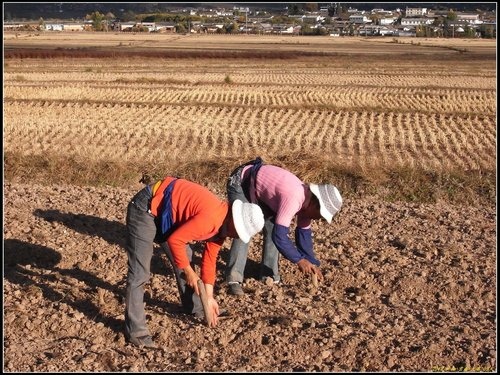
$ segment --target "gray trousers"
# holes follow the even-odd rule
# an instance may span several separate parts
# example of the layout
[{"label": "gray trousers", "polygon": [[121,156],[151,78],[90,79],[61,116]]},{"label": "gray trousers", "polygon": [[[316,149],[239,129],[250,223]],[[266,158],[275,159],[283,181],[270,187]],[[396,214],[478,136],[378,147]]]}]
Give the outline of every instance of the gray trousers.
[{"label": "gray trousers", "polygon": [[[157,234],[157,228],[154,216],[148,212],[151,193],[149,185],[136,194],[129,203],[127,209],[126,223],[128,232],[126,248],[128,259],[128,267],[125,303],[125,333],[127,337],[138,337],[150,335],[146,322],[144,303],[144,285],[149,281],[151,260],[153,253],[153,247]],[[169,247],[165,241],[159,244],[164,252],[165,251],[174,271],[181,302],[186,313],[190,313],[199,316],[203,316],[203,310],[200,299],[186,283],[183,277],[183,271],[176,267]],[[187,245],[188,260],[192,261],[192,249]]]},{"label": "gray trousers", "polygon": [[[271,277],[275,282],[280,282],[279,267],[279,252],[272,240],[272,234],[274,227],[274,216],[266,215],[265,220],[265,224],[263,230],[264,244],[262,254],[262,258],[260,266],[260,277],[263,281],[267,277]],[[233,239],[229,254],[229,258],[226,270],[226,282],[238,282],[242,283],[244,278],[244,271],[248,257],[249,245],[238,239]],[[230,205],[234,200],[239,199],[245,202],[249,202],[242,188],[241,173],[243,168],[239,168],[229,179],[227,183],[227,194]]]}]

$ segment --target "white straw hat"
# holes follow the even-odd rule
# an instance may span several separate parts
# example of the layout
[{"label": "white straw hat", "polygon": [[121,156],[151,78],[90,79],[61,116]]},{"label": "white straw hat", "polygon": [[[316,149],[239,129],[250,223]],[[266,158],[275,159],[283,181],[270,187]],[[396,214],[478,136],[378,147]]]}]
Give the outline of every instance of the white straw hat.
[{"label": "white straw hat", "polygon": [[335,186],[327,184],[321,185],[313,184],[309,184],[310,189],[313,194],[318,198],[320,205],[320,214],[324,217],[329,224],[340,209],[342,205],[342,198],[338,190]]},{"label": "white straw hat", "polygon": [[238,199],[232,203],[232,212],[234,225],[239,237],[244,243],[248,243],[251,237],[261,231],[264,225],[264,216],[260,207],[256,204],[244,202]]}]

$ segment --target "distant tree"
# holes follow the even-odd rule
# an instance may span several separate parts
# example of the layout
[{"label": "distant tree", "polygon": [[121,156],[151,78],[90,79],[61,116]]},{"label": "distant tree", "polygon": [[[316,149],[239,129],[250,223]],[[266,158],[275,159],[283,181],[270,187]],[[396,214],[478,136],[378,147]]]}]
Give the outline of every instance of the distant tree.
[{"label": "distant tree", "polygon": [[378,25],[380,24],[380,20],[381,16],[378,14],[373,14],[368,17],[372,20],[372,24],[374,25]]},{"label": "distant tree", "polygon": [[437,16],[439,17],[435,17],[432,23],[433,26],[438,27],[442,27],[444,23],[444,20],[442,16]]},{"label": "distant tree", "polygon": [[433,30],[429,26],[425,25],[418,25],[416,28],[416,37],[433,37],[435,36]]},{"label": "distant tree", "polygon": [[134,32],[149,32],[149,31],[148,27],[144,26],[136,26],[132,27],[131,31]]},{"label": "distant tree", "polygon": [[324,27],[319,27],[318,30],[319,35],[327,35],[328,33],[328,29]]},{"label": "distant tree", "polygon": [[346,6],[343,5],[339,3],[338,5],[337,3],[337,15],[341,16],[342,15],[346,13],[348,13],[347,10]]},{"label": "distant tree", "polygon": [[124,12],[121,18],[122,18],[124,22],[129,22],[138,20],[136,18],[136,14],[132,11],[130,10],[126,10],[128,11]]},{"label": "distant tree", "polygon": [[288,16],[275,16],[277,17],[273,17],[270,21],[271,24],[294,24],[294,25],[298,22],[297,20],[293,18],[289,18]]},{"label": "distant tree", "polygon": [[305,10],[309,12],[314,12],[318,10],[319,9],[318,4],[319,3],[305,3],[304,6],[304,10]]},{"label": "distant tree", "polygon": [[495,28],[493,25],[481,25],[479,30],[482,38],[492,38],[496,37]]},{"label": "distant tree", "polygon": [[298,15],[303,14],[302,10],[299,6],[298,4],[294,3],[288,5],[288,15]]},{"label": "distant tree", "polygon": [[340,3],[331,3],[329,7],[328,8],[328,15],[331,17],[346,19],[350,18],[349,17],[349,13],[347,12],[347,8]]},{"label": "distant tree", "polygon": [[176,31],[176,33],[183,34],[187,32],[187,29],[183,23],[179,23],[175,25]]},{"label": "distant tree", "polygon": [[40,16],[39,23],[39,29],[43,31],[44,29],[45,31],[45,22],[43,18],[41,17]]},{"label": "distant tree", "polygon": [[142,17],[142,22],[157,22],[156,20],[156,16],[152,15],[148,15],[150,16],[147,16],[143,18]]},{"label": "distant tree", "polygon": [[348,35],[353,36],[355,35],[355,31],[354,26],[353,24],[350,24],[348,28]]},{"label": "distant tree", "polygon": [[96,11],[92,13],[85,16],[87,17],[84,17],[88,20],[92,20],[92,26],[95,31],[103,31],[104,27],[103,23],[104,15],[97,11]]},{"label": "distant tree", "polygon": [[457,20],[457,14],[451,9],[447,14],[446,18],[451,21],[453,21]]},{"label": "distant tree", "polygon": [[476,37],[476,33],[475,29],[467,25],[464,29],[464,36],[467,38],[472,38]]},{"label": "distant tree", "polygon": [[238,30],[238,26],[237,26],[236,22],[231,22],[225,25],[224,26],[226,33],[230,34],[236,32]]},{"label": "distant tree", "polygon": [[304,24],[301,29],[301,34],[304,35],[313,35],[314,33],[314,31],[310,25]]}]

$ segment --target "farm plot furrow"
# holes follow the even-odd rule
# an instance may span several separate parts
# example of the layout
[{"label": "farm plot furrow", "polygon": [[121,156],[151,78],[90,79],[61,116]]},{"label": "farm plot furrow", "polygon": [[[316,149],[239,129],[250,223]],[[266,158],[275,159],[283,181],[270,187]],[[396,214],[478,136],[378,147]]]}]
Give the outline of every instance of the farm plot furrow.
[{"label": "farm plot furrow", "polygon": [[445,88],[461,88],[472,87],[478,89],[486,89],[495,90],[495,86],[494,79],[485,79],[481,77],[473,76],[437,76],[433,74],[412,76],[411,74],[356,74],[349,73],[345,74],[326,73],[326,74],[313,77],[298,73],[294,75],[287,72],[281,73],[266,73],[260,76],[248,75],[245,76],[235,75],[235,82],[239,83],[254,84],[266,84],[271,82],[275,84],[296,85],[323,85],[346,86],[354,85],[358,86],[399,87],[422,87]]},{"label": "farm plot furrow", "polygon": [[[416,154],[420,159],[427,160],[427,165],[429,169],[440,169],[438,163],[433,163],[434,160],[437,160],[438,155],[436,150],[440,150],[439,149],[436,137],[432,134],[429,134],[432,129],[435,125],[434,116],[426,119],[422,116],[415,116],[414,120],[415,122],[416,141],[419,146],[419,153]],[[424,124],[427,119],[428,123],[426,127]]]},{"label": "farm plot furrow", "polygon": [[[469,137],[466,129],[475,129],[471,124],[469,118],[463,118],[456,116],[452,116],[439,122],[441,131],[448,141],[450,156],[450,160],[454,157],[464,159],[466,169],[475,169],[487,168],[496,162],[496,122],[491,118],[490,126],[486,127],[482,126],[484,133],[479,138]],[[482,148],[485,152],[479,152]]]},{"label": "farm plot furrow", "polygon": [[267,125],[271,128],[270,136],[276,139],[277,141],[271,151],[277,154],[295,152],[299,154],[303,150],[300,146],[300,141],[298,138],[297,134],[303,126],[307,126],[309,118],[310,117],[304,116],[304,111],[300,110],[280,110],[275,112],[274,121]]},{"label": "farm plot furrow", "polygon": [[373,122],[368,131],[368,144],[371,144],[372,150],[369,156],[370,164],[368,165],[375,166],[385,166],[389,165],[389,160],[387,160],[387,155],[384,151],[387,144],[386,136],[388,132],[384,129],[393,122],[394,113],[392,112],[386,113],[388,114],[377,113],[375,117]]},{"label": "farm plot furrow", "polygon": [[[479,163],[482,168],[487,168],[491,161],[491,148],[497,146],[496,122],[481,131],[483,127],[482,124],[482,120],[480,121],[476,115],[472,118],[468,118],[465,122],[462,128],[466,136],[466,140],[465,143],[469,152],[475,154],[479,159]],[[496,160],[497,155],[496,150],[494,155]],[[490,133],[486,131],[491,129]]]},{"label": "farm plot furrow", "polygon": [[312,121],[312,126],[309,130],[306,138],[307,138],[309,143],[305,149],[305,150],[312,149],[318,149],[320,144],[329,136],[334,132],[333,126],[329,125],[333,122],[332,117],[339,115],[332,111],[320,111],[317,118]]},{"label": "farm plot furrow", "polygon": [[366,128],[363,142],[364,146],[359,150],[360,156],[364,161],[362,165],[371,166],[371,168],[378,168],[382,165],[388,165],[387,162],[385,153],[382,148],[383,146],[382,142],[383,134],[383,124],[386,120],[386,116],[380,113],[370,112],[366,125]]},{"label": "farm plot furrow", "polygon": [[412,164],[411,167],[420,166],[420,146],[417,146],[419,133],[419,129],[415,126],[419,117],[419,113],[414,116],[410,116],[406,115],[404,119],[404,134],[406,141],[407,146],[406,149],[407,157],[403,158],[409,160],[413,163],[419,163],[417,164]]},{"label": "farm plot furrow", "polygon": [[[264,139],[267,143],[268,147],[272,147],[276,143],[275,139],[271,135],[271,126],[266,126],[269,122],[269,111],[266,107],[261,111],[251,111],[253,115],[254,122],[252,123],[254,131],[254,137],[260,140],[260,142],[264,142]],[[233,133],[238,134],[237,131]],[[257,125],[260,123],[262,126]]]},{"label": "farm plot furrow", "polygon": [[[218,153],[224,148],[226,156],[235,156],[241,153],[281,154],[285,152],[326,152],[354,163],[360,163],[360,153],[379,153],[371,156],[393,164],[404,165],[421,163],[426,166],[453,166],[459,168],[493,167],[496,163],[495,118],[477,123],[466,117],[443,118],[422,114],[416,122],[416,115],[408,114],[385,115],[385,128],[377,128],[379,144],[372,144],[374,138],[364,124],[368,122],[374,127],[371,112],[344,112],[339,116],[333,116],[331,111],[287,110],[270,109],[258,117],[252,114],[253,108],[220,108],[193,106],[160,106],[154,111],[147,107],[96,107],[88,104],[71,107],[26,106],[14,102],[5,104],[4,151],[21,151],[25,153],[49,152],[75,154],[85,154],[90,157],[123,158],[130,160],[144,159],[153,161],[160,157],[166,157],[175,160],[190,157],[202,157],[208,153]],[[230,132],[235,139],[242,140],[239,149],[220,143],[225,132]],[[416,140],[422,130],[425,134],[430,133],[428,151],[424,152]],[[465,137],[454,134],[467,128],[472,134],[480,126],[484,129],[475,137]],[[330,118],[333,123],[314,121],[317,117]],[[314,131],[315,127],[334,129],[329,131]],[[317,134],[324,133],[324,139],[318,139]],[[479,157],[476,153],[478,149],[484,150]],[[26,115],[32,120],[25,122]]]},{"label": "farm plot furrow", "polygon": [[357,122],[359,130],[355,134],[355,136],[353,140],[354,144],[353,150],[353,154],[357,156],[359,165],[364,165],[366,162],[366,155],[370,153],[369,146],[366,141],[367,136],[368,132],[367,128],[372,125],[368,119],[369,114],[366,112],[362,112]]},{"label": "farm plot furrow", "polygon": [[384,146],[386,147],[381,148],[381,152],[384,156],[383,155],[383,159],[390,163],[385,166],[389,166],[393,163],[398,166],[406,165],[404,163],[413,163],[410,161],[405,161],[402,156],[405,154],[404,149],[404,134],[400,134],[403,129],[402,124],[404,120],[404,114],[400,113],[396,113],[390,116],[390,121],[387,122],[386,128],[382,130],[382,134],[387,130],[387,136],[384,140]]},{"label": "farm plot furrow", "polygon": [[348,116],[346,112],[341,111],[337,112],[328,112],[327,119],[329,120],[321,126],[317,125],[317,128],[325,128],[324,135],[323,137],[315,137],[316,142],[313,144],[317,150],[321,150],[323,144],[329,145],[330,150],[323,150],[323,152],[334,152],[334,160],[341,162],[343,155],[339,152],[342,148],[345,137],[347,127],[345,126]]},{"label": "farm plot furrow", "polygon": [[476,68],[475,63],[452,64],[436,61],[420,62],[384,60],[384,64],[370,64],[354,61],[347,63],[333,59],[298,61],[191,59],[187,65],[185,60],[153,60],[125,59],[109,64],[97,59],[39,60],[9,60],[4,72],[4,150],[30,154],[50,153],[86,156],[95,159],[142,161],[169,160],[173,162],[199,160],[209,157],[248,157],[272,155],[318,153],[346,165],[360,165],[364,168],[380,165],[391,166],[417,165],[430,169],[493,169],[496,165],[496,74],[493,66]]},{"label": "farm plot furrow", "polygon": [[205,104],[245,106],[271,105],[277,107],[290,108],[297,107],[312,108],[316,106],[338,110],[343,109],[351,110],[355,109],[374,110],[378,109],[416,111],[430,113],[436,112],[492,114],[496,113],[496,93],[490,90],[471,90],[471,91],[448,89],[417,91],[413,88],[392,92],[388,87],[372,88],[335,87],[321,86],[313,90],[308,86],[298,86],[291,89],[286,87],[262,87],[256,86],[248,87],[235,85],[171,86],[114,87],[100,88],[93,85],[86,86],[81,83],[73,85],[50,86],[42,85],[38,87],[34,84],[29,85],[12,83],[4,86],[4,97],[8,100],[44,100],[79,101],[120,103],[144,103],[148,105],[173,104]]},{"label": "farm plot furrow", "polygon": [[[294,111],[291,116],[287,118],[286,115],[283,119],[284,124],[291,123],[290,130],[283,129],[283,131],[288,133],[289,143],[290,147],[292,151],[300,152],[302,150],[309,150],[311,147],[311,141],[312,139],[311,134],[317,123],[316,118],[318,117],[319,113],[315,111],[310,111],[308,116],[303,116],[301,111]],[[292,124],[298,124],[294,121],[301,121],[296,119],[298,119],[299,115],[305,119],[300,122],[300,126],[295,126]]]}]

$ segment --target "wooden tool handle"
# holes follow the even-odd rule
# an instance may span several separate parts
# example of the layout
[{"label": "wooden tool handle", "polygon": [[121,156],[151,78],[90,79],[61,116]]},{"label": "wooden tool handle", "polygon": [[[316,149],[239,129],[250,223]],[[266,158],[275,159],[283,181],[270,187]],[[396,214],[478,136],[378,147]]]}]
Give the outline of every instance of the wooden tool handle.
[{"label": "wooden tool handle", "polygon": [[207,325],[209,325],[211,320],[211,312],[209,309],[208,304],[208,300],[204,283],[201,279],[198,279],[197,284],[199,291],[202,304]]},{"label": "wooden tool handle", "polygon": [[316,273],[312,273],[312,283],[314,287],[318,287],[318,277]]}]

